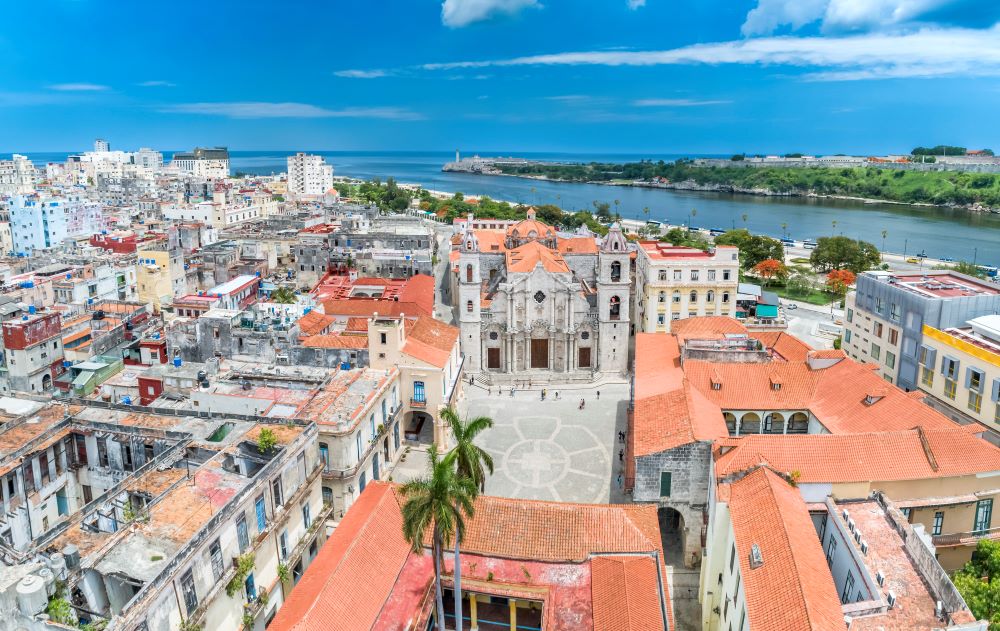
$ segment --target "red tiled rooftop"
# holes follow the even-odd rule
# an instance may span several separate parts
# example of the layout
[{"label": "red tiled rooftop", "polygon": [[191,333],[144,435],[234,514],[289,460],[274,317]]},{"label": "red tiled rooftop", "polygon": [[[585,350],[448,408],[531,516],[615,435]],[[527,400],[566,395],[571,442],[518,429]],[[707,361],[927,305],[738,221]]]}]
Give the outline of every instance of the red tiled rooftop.
[{"label": "red tiled rooftop", "polygon": [[[748,619],[751,629],[801,629],[843,631],[845,627],[842,608],[814,526],[799,492],[767,468],[761,467],[730,486],[729,493],[730,512],[744,588]],[[765,562],[757,568],[750,568],[750,551],[756,543]]]},{"label": "red tiled rooftop", "polygon": [[441,368],[447,364],[458,341],[459,329],[424,315],[411,324],[406,325],[406,341],[401,349],[403,353],[428,364]]}]

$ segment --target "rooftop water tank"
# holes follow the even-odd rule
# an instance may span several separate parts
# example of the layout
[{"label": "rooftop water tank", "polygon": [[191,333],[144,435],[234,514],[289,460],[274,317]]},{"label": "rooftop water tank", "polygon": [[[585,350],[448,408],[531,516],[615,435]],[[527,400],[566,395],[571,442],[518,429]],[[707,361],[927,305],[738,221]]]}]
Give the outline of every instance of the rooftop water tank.
[{"label": "rooftop water tank", "polygon": [[63,548],[62,553],[69,569],[74,569],[79,566],[80,558],[78,548],[73,544],[68,544]]},{"label": "rooftop water tank", "polygon": [[33,305],[29,305],[28,310],[29,314],[34,315],[36,312],[37,311],[35,306]]},{"label": "rooftop water tank", "polygon": [[180,357],[177,357],[173,358],[173,365],[178,368],[181,367],[182,363],[182,359]]},{"label": "rooftop water tank", "polygon": [[55,592],[55,579],[54,574],[50,568],[43,568],[38,572],[38,576],[44,581],[47,596],[52,596]]},{"label": "rooftop water tank", "polygon": [[48,602],[48,597],[44,580],[40,577],[36,575],[29,575],[20,580],[16,588],[18,605],[21,612],[28,617],[33,617],[46,609]]},{"label": "rooftop water tank", "polygon": [[65,559],[60,552],[55,552],[50,555],[48,561],[48,565],[54,574],[56,578],[62,580],[66,578],[67,574],[67,568]]},{"label": "rooftop water tank", "polygon": [[132,404],[131,397],[128,395],[124,395],[122,398],[121,402],[125,405],[130,405]]}]

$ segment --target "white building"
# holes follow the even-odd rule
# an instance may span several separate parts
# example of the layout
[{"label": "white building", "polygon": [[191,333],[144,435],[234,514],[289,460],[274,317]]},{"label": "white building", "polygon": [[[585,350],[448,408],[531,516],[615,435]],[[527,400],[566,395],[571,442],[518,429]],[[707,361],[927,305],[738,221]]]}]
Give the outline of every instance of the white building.
[{"label": "white building", "polygon": [[41,197],[34,195],[18,195],[9,201],[12,248],[15,253],[30,256],[34,250],[59,246],[66,238],[87,235],[97,232],[103,227],[103,216],[100,204],[83,199],[78,195],[66,197]]},{"label": "white building", "polygon": [[96,139],[94,143],[94,152],[108,152],[110,149],[110,145],[107,140],[101,139]]},{"label": "white building", "polygon": [[15,195],[33,192],[37,173],[33,163],[25,156],[18,154],[14,154],[11,160],[0,160],[0,195]]},{"label": "white building", "polygon": [[159,170],[163,168],[163,153],[148,148],[141,148],[133,153],[133,163],[148,169]]},{"label": "white building", "polygon": [[180,152],[173,155],[170,167],[199,177],[212,178],[225,178],[229,176],[229,158],[228,149],[224,147],[217,147],[213,148],[196,148],[191,152]]},{"label": "white building", "polygon": [[303,152],[299,152],[293,156],[289,156],[287,160],[288,166],[288,190],[291,195],[322,195],[333,186],[333,166],[325,164],[324,157],[317,155],[310,155]]}]

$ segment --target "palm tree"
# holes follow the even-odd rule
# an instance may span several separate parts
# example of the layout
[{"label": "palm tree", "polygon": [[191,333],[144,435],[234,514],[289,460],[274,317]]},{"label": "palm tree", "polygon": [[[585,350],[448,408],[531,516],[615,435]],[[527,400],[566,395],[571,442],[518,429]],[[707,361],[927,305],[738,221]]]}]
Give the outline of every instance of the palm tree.
[{"label": "palm tree", "polygon": [[[474,442],[477,435],[494,425],[492,418],[482,416],[462,421],[453,407],[448,407],[441,411],[441,416],[449,425],[456,444],[447,455],[455,457],[456,473],[459,477],[470,480],[474,483],[478,493],[485,490],[486,470],[492,475],[494,468],[493,458]],[[460,533],[455,536],[454,544],[455,588],[454,594],[456,617],[456,630],[461,631],[463,623],[463,602],[461,586],[460,545]]]},{"label": "palm tree", "polygon": [[434,566],[436,606],[436,624],[438,631],[445,631],[443,596],[440,581],[442,569],[442,553],[444,541],[452,535],[460,537],[465,527],[464,516],[472,516],[474,512],[473,500],[478,492],[474,480],[459,476],[455,469],[456,454],[452,453],[440,458],[436,444],[432,444],[428,451],[428,475],[411,481],[401,487],[400,492],[406,500],[402,508],[403,528],[404,537],[411,545],[415,554],[422,550],[427,529],[432,528],[432,551]]},{"label": "palm tree", "polygon": [[746,228],[746,224],[748,219],[748,214],[745,213],[741,215],[745,228]]},{"label": "palm tree", "polygon": [[883,229],[881,232],[882,241],[883,241],[882,253],[882,257],[884,260],[885,245],[888,232],[887,230]]},{"label": "palm tree", "polygon": [[783,232],[783,238],[786,238],[787,234],[787,225],[789,225],[785,222],[784,221],[781,225]]},{"label": "palm tree", "polygon": [[688,225],[688,226],[689,231],[692,227],[694,217],[697,216],[697,210],[693,208],[692,208],[690,212],[690,217]]},{"label": "palm tree", "polygon": [[833,234],[830,236],[834,236],[836,232],[837,220],[833,220],[832,222]]}]

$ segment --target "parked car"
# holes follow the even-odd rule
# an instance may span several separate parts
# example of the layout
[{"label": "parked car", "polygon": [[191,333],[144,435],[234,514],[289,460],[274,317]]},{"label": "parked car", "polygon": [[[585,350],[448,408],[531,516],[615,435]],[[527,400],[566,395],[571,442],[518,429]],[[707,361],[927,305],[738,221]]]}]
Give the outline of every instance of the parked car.
[{"label": "parked car", "polygon": [[794,303],[785,303],[784,308],[787,310],[794,310],[798,308],[798,305]]}]

